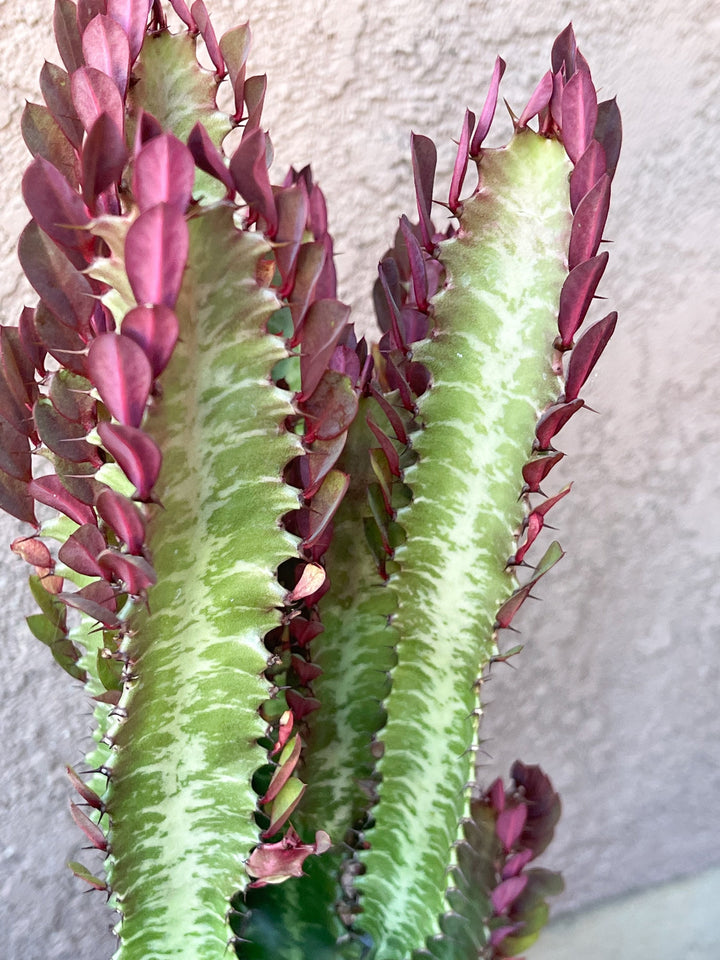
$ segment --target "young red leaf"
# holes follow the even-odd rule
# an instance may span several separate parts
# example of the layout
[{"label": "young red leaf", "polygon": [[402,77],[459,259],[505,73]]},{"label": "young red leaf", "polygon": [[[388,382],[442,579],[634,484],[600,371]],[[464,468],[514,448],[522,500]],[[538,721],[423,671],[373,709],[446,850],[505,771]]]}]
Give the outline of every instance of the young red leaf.
[{"label": "young red leaf", "polygon": [[613,311],[590,328],[576,345],[571,354],[566,380],[565,396],[566,400],[574,400],[589,376],[613,333],[617,322],[617,312]]},{"label": "young red leaf", "polygon": [[32,480],[29,486],[29,492],[36,500],[61,512],[80,525],[96,523],[93,511],[88,505],[84,504],[70,494],[63,485],[59,477],[53,475],[49,475]]},{"label": "young red leaf", "polygon": [[566,81],[575,73],[577,47],[572,22],[558,35],[554,42],[551,53],[551,60],[553,72],[557,73],[564,70]]},{"label": "young red leaf", "polygon": [[415,302],[420,311],[426,311],[428,306],[428,294],[427,273],[421,247],[407,217],[403,215],[400,221],[400,227],[405,243],[409,264]]},{"label": "young red leaf", "polygon": [[349,487],[350,479],[348,475],[338,470],[331,470],[327,475],[320,488],[313,498],[308,508],[310,528],[303,540],[302,546],[307,549],[319,540],[334,516]]},{"label": "young red leaf", "polygon": [[144,596],[147,592],[148,588],[157,582],[156,574],[149,562],[141,557],[122,553],[113,549],[106,549],[98,557],[98,562],[104,576],[121,584],[124,592],[134,596]]},{"label": "young red leaf", "polygon": [[491,900],[495,913],[500,915],[506,913],[524,890],[528,882],[528,874],[515,877],[511,877],[502,881],[491,893]]},{"label": "young red leaf", "polygon": [[150,363],[154,377],[158,377],[168,364],[179,335],[179,325],[176,314],[168,307],[161,304],[154,306],[137,306],[127,313],[122,322],[122,334],[140,345]]},{"label": "young red leaf", "polygon": [[47,107],[27,101],[21,119],[21,128],[23,139],[32,156],[42,156],[61,172],[74,190],[79,184],[77,169],[76,152]]},{"label": "young red leaf", "polygon": [[267,225],[267,233],[270,238],[274,238],[277,228],[277,212],[268,174],[266,159],[266,137],[262,130],[258,129],[244,136],[230,161],[230,170],[236,187],[253,212],[262,217]]},{"label": "young red leaf", "polygon": [[516,124],[517,129],[522,129],[527,126],[528,122],[549,105],[553,89],[553,76],[552,71],[548,71],[539,82]]},{"label": "young red leaf", "polygon": [[308,196],[305,190],[298,186],[291,186],[276,192],[275,199],[278,215],[278,226],[275,238],[275,261],[283,282],[277,295],[281,298],[286,297],[292,289],[297,257],[305,229],[309,210]]},{"label": "young red leaf", "polygon": [[30,212],[38,224],[47,235],[69,251],[75,251],[82,257],[75,265],[83,269],[92,247],[92,237],[85,229],[91,220],[82,199],[53,165],[39,155],[32,162],[25,172],[22,182],[23,197]]},{"label": "young red leaf", "polygon": [[610,177],[605,173],[596,184],[579,203],[572,223],[568,257],[568,267],[571,271],[579,264],[595,256],[602,238],[602,234],[608,214],[610,198]]},{"label": "young red leaf", "polygon": [[303,865],[308,856],[321,854],[329,849],[331,845],[330,837],[322,831],[316,831],[314,844],[302,844],[296,832],[291,827],[278,843],[261,844],[255,848],[247,862],[247,872],[254,880],[249,886],[255,888],[271,884],[279,884],[291,877],[303,877]]},{"label": "young red leaf", "polygon": [[27,483],[8,474],[0,468],[0,507],[8,513],[20,520],[31,524],[37,528],[38,524],[35,516],[33,499]]},{"label": "young red leaf", "polygon": [[190,133],[187,144],[197,167],[219,180],[227,187],[229,197],[235,192],[234,182],[223,156],[210,138],[202,123],[197,122]]},{"label": "young red leaf", "polygon": [[100,624],[108,629],[114,630],[120,628],[121,622],[118,616],[104,604],[86,595],[87,587],[75,593],[61,593],[57,597],[67,606],[80,611],[95,620]]},{"label": "young red leaf", "polygon": [[389,438],[372,419],[371,417],[367,416],[366,421],[371,430],[379,442],[386,458],[390,472],[396,477],[401,477],[401,472],[399,462],[399,455]]},{"label": "young red leaf", "polygon": [[306,442],[311,443],[315,439],[330,440],[347,430],[354,418],[358,408],[358,398],[349,379],[345,376],[332,370],[328,370],[324,374],[312,396],[302,404],[302,412],[307,418]]},{"label": "young red leaf", "polygon": [[498,815],[495,828],[496,833],[507,853],[515,846],[523,830],[527,816],[527,806],[522,803],[512,806],[508,806]]},{"label": "young red leaf", "polygon": [[107,0],[77,0],[77,15],[78,23],[81,33],[85,30],[92,19],[99,15],[103,15],[107,13]]},{"label": "young red leaf", "polygon": [[260,835],[264,838],[270,837],[277,833],[285,824],[297,806],[307,786],[297,779],[289,779],[284,785],[273,802],[270,814],[270,826]]},{"label": "young red leaf", "polygon": [[560,297],[558,323],[561,349],[568,349],[572,344],[575,333],[582,323],[607,265],[609,254],[605,251],[600,254],[577,264],[568,275],[563,285]]},{"label": "young red leaf", "polygon": [[97,69],[111,78],[117,87],[122,99],[126,94],[130,65],[130,54],[128,38],[120,24],[110,17],[101,15],[96,17],[89,23],[82,36],[82,47],[87,66]]},{"label": "young red leaf", "polygon": [[83,832],[94,848],[104,851],[107,850],[108,841],[100,827],[96,824],[75,804],[71,802],[70,805],[71,814],[76,824]]},{"label": "young red leaf", "polygon": [[20,432],[15,426],[3,418],[3,411],[0,407],[0,469],[14,478],[25,483],[29,482],[32,476],[30,446],[28,437],[24,432]]},{"label": "young red leaf", "polygon": [[53,20],[54,33],[58,49],[67,70],[71,73],[83,65],[83,57],[79,30],[77,20],[77,9],[73,0],[55,0]]},{"label": "young red leaf", "polygon": [[283,749],[278,762],[278,766],[273,775],[265,795],[257,802],[264,805],[272,802],[293,774],[299,760],[302,747],[301,737],[295,735]]},{"label": "young red leaf", "polygon": [[218,41],[204,2],[200,0],[195,0],[191,7],[191,14],[204,41],[211,60],[215,67],[217,79],[222,79],[226,72],[225,65]]},{"label": "young red leaf", "polygon": [[475,122],[475,114],[468,109],[466,109],[451,180],[448,205],[453,214],[458,214],[460,210],[460,193],[462,189],[469,159],[470,138]]},{"label": "young red leaf", "polygon": [[170,0],[171,5],[179,17],[184,22],[191,32],[197,32],[197,26],[185,1],[186,0]]},{"label": "young red leaf", "polygon": [[107,10],[107,15],[118,22],[128,37],[131,66],[137,57],[142,46],[152,0],[106,0]]},{"label": "young red leaf", "polygon": [[615,98],[598,103],[598,116],[593,136],[603,147],[606,158],[608,175],[612,178],[615,172],[620,152],[622,139],[622,123],[619,109]]},{"label": "young red leaf", "polygon": [[113,417],[122,423],[138,428],[143,418],[153,379],[153,372],[149,361],[142,347],[131,338],[122,334],[104,333],[91,342],[88,357],[88,373],[100,396]]},{"label": "young red leaf", "polygon": [[83,425],[69,420],[60,414],[49,399],[41,398],[34,404],[33,415],[38,433],[42,441],[51,451],[64,459],[73,463],[90,463],[97,467],[100,463],[97,449],[86,440],[87,431]]},{"label": "young red leaf", "polygon": [[589,73],[583,69],[578,69],[568,80],[564,87],[562,99],[562,137],[566,152],[575,165],[589,145],[593,137],[598,114],[597,95]]},{"label": "young red leaf", "polygon": [[243,136],[247,136],[252,132],[260,129],[260,125],[267,85],[267,79],[266,75],[247,77],[243,87],[243,97],[247,107],[247,118]]},{"label": "young red leaf", "polygon": [[221,37],[219,43],[220,49],[227,67],[234,94],[235,112],[232,117],[233,122],[239,122],[242,118],[244,102],[244,87],[246,68],[246,63],[250,47],[251,35],[249,24],[245,23],[228,31]]},{"label": "young red leaf", "polygon": [[134,294],[139,304],[162,304],[172,308],[177,300],[188,255],[189,241],[187,225],[183,216],[175,207],[165,203],[160,203],[138,216],[128,231],[125,244],[126,271]]},{"label": "young red leaf", "polygon": [[191,197],[194,180],[195,168],[193,157],[189,149],[171,133],[164,133],[145,144],[136,156],[133,175],[133,194],[142,213],[161,202],[174,206],[181,214],[185,212]]},{"label": "young red leaf", "polygon": [[83,138],[83,127],[78,117],[72,100],[70,79],[66,71],[52,63],[45,62],[40,74],[40,86],[46,103],[53,117],[74,148],[80,150]]},{"label": "young red leaf", "polygon": [[64,367],[78,375],[84,377],[86,373],[86,342],[79,334],[57,318],[45,304],[42,300],[38,305],[35,315],[35,328],[42,347]]},{"label": "young red leaf", "polygon": [[411,151],[414,181],[421,234],[424,248],[430,253],[434,250],[432,215],[432,199],[437,158],[437,152],[433,141],[424,136],[412,133],[411,138]]},{"label": "young red leaf", "polygon": [[301,345],[300,361],[302,389],[297,401],[303,403],[315,392],[329,364],[330,359],[341,336],[346,329],[350,314],[350,308],[334,299],[318,300],[311,306],[303,326]]},{"label": "young red leaf", "polygon": [[565,455],[560,452],[555,453],[542,456],[532,460],[525,464],[522,471],[522,475],[526,486],[524,492],[537,493],[541,484],[550,471]]},{"label": "young red leaf", "polygon": [[500,83],[506,68],[506,63],[499,55],[496,59],[490,85],[472,140],[470,148],[470,156],[474,158],[479,155],[482,144],[490,129],[496,109]]},{"label": "young red leaf", "polygon": [[109,187],[119,182],[124,169],[128,154],[122,134],[109,114],[103,112],[93,124],[84,142],[82,152],[83,198],[88,207],[94,210],[98,196]]},{"label": "young red leaf", "polygon": [[58,559],[73,570],[86,576],[99,577],[103,575],[97,557],[107,546],[104,536],[94,524],[84,524],[67,539],[58,552]]},{"label": "young red leaf", "polygon": [[15,553],[19,556],[26,562],[34,566],[47,570],[52,569],[54,565],[51,555],[48,548],[44,542],[34,537],[21,537],[14,540],[11,544],[11,551]]},{"label": "young red leaf", "polygon": [[119,130],[124,130],[124,104],[120,93],[114,80],[103,71],[93,67],[83,67],[75,72],[71,78],[72,101],[78,116],[85,130],[89,131],[99,116],[104,112],[109,115]]},{"label": "young red leaf", "polygon": [[101,491],[96,502],[97,513],[101,518],[113,531],[120,541],[124,543],[131,554],[139,554],[142,550],[145,540],[145,520],[141,513],[134,503],[126,497],[110,488]]},{"label": "young red leaf", "polygon": [[587,148],[577,162],[570,178],[570,197],[571,209],[574,213],[582,199],[595,185],[606,172],[607,165],[603,147],[595,140],[591,140]]},{"label": "young red leaf", "polygon": [[102,422],[97,426],[102,443],[113,457],[137,491],[137,498],[142,501],[149,500],[162,463],[162,454],[153,440],[139,428],[123,425]]}]

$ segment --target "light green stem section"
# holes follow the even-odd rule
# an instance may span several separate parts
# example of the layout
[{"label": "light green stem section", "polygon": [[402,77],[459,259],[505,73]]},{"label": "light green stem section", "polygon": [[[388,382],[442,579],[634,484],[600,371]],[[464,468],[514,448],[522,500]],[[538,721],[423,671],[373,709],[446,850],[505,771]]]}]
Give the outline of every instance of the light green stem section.
[{"label": "light green stem section", "polygon": [[262,674],[268,658],[261,638],[278,623],[284,593],[274,577],[278,564],[295,553],[295,540],[278,526],[282,515],[297,506],[297,495],[281,481],[283,467],[300,449],[299,441],[282,430],[283,419],[292,412],[288,394],[269,383],[269,372],[286,353],[280,340],[264,333],[265,323],[278,304],[270,293],[257,287],[254,270],[265,241],[236,231],[230,207],[207,209],[190,221],[191,252],[178,308],[181,330],[175,354],[162,380],[163,394],[146,427],[161,446],[164,457],[150,539],[159,582],[149,595],[150,614],[127,645],[138,679],[123,698],[129,717],[115,730],[116,752],[108,799],[113,854],[107,873],[123,915],[119,960],[159,960],[164,957],[223,960],[230,933],[225,921],[229,898],[244,881],[244,860],[259,837],[252,815],[257,799],[249,780],[266,757],[255,740],[265,731],[257,710],[269,691]]},{"label": "light green stem section", "polygon": [[504,568],[512,549],[511,532],[521,521],[521,468],[530,455],[537,414],[559,392],[549,365],[561,286],[566,274],[565,256],[571,220],[568,196],[569,164],[561,144],[526,131],[516,136],[508,148],[482,155],[482,192],[466,204],[459,237],[442,245],[441,258],[448,270],[448,288],[435,300],[435,336],[414,349],[414,359],[428,366],[433,387],[419,399],[419,419],[424,427],[412,436],[418,460],[404,478],[414,491],[413,503],[397,517],[407,530],[407,542],[395,554],[402,570],[390,582],[400,601],[393,623],[400,635],[399,658],[386,704],[389,719],[381,737],[385,745],[377,825],[367,836],[372,848],[362,857],[368,872],[358,879],[364,911],[359,924],[376,940],[375,960],[402,960],[438,930],[437,917],[443,910],[447,874],[471,775],[475,698],[473,682],[494,650],[493,623],[499,606],[511,593],[515,584]]}]

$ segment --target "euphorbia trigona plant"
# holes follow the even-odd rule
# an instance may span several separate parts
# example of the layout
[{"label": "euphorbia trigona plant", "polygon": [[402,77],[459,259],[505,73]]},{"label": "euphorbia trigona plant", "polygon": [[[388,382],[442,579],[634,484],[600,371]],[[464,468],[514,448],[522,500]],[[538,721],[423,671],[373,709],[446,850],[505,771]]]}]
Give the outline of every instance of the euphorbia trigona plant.
[{"label": "euphorbia trigona plant", "polygon": [[[441,234],[432,221],[436,148],[422,135],[411,141],[418,221],[402,216],[393,248],[381,262],[375,300],[383,337],[371,349],[352,332],[348,308],[338,301],[324,198],[307,167],[273,186],[268,175],[271,145],[260,121],[266,80],[245,74],[250,32],[245,24],[217,39],[203,2],[171,1],[186,30],[172,35],[159,0],[55,0],[54,26],[63,68],[46,63],[40,79],[45,104],[27,104],[22,135],[34,157],[22,182],[32,219],[19,240],[20,261],[40,303],[23,311],[18,328],[0,328],[0,504],[35,529],[12,546],[33,568],[31,630],[95,701],[96,746],[84,771],[68,770],[77,795],[71,813],[91,844],[106,853],[105,877],[73,863],[74,872],[109,894],[118,910],[121,960],[222,958],[231,940],[240,958],[491,958],[515,956],[534,940],[561,881],[546,870],[525,868],[548,844],[560,809],[557,795],[540,769],[515,763],[507,790],[499,780],[470,800],[479,677],[499,654],[496,640],[538,581],[563,554],[557,542],[528,564],[548,512],[570,489],[543,496],[559,429],[584,405],[579,393],[612,333],[617,315],[609,313],[574,343],[607,263],[599,250],[620,143],[620,119],[614,100],[598,103],[590,72],[568,26],[553,44],[551,67],[514,123],[515,137],[503,150],[485,148],[505,64],[498,58],[479,118],[466,112],[447,202],[455,224]],[[217,83],[226,78],[235,101],[230,117],[216,108]],[[202,37],[215,72],[196,62],[196,37]],[[236,127],[242,136],[229,156],[222,141]],[[464,187],[471,160],[479,178]]]}]

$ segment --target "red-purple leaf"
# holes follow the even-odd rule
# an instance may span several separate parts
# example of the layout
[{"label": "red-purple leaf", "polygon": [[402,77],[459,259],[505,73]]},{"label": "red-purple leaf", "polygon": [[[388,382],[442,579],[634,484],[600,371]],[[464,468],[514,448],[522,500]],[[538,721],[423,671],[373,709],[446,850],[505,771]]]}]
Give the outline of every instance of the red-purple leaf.
[{"label": "red-purple leaf", "polygon": [[98,561],[104,575],[122,584],[124,592],[134,596],[144,596],[149,588],[157,582],[157,577],[151,565],[143,558],[135,555],[125,554],[113,549],[107,549],[99,555]]},{"label": "red-purple leaf", "polygon": [[569,23],[567,27],[558,35],[553,44],[551,55],[552,68],[554,73],[560,72],[564,67],[566,79],[569,79],[573,74],[575,70],[577,47],[572,23]]},{"label": "red-purple leaf", "polygon": [[179,17],[184,22],[191,32],[195,32],[197,30],[197,26],[184,0],[170,0],[171,5]]},{"label": "red-purple leaf", "polygon": [[427,273],[421,247],[407,217],[403,215],[400,221],[400,227],[405,243],[409,264],[413,289],[413,294],[416,305],[422,312],[428,309],[428,296]]},{"label": "red-purple leaf", "polygon": [[512,877],[502,881],[491,893],[491,900],[495,913],[500,915],[506,913],[524,890],[528,882],[528,874]]},{"label": "red-purple leaf", "polygon": [[595,185],[606,172],[607,164],[603,148],[596,140],[592,140],[576,164],[570,178],[570,197],[571,209],[574,213],[581,200]]},{"label": "red-purple leaf", "polygon": [[109,187],[119,182],[127,159],[127,151],[122,134],[109,114],[102,113],[93,124],[84,143],[82,152],[83,190],[83,197],[88,207],[94,210],[98,196]]},{"label": "red-purple leaf", "polygon": [[98,577],[104,575],[96,557],[107,547],[104,536],[94,524],[85,524],[72,534],[60,548],[58,555],[58,559],[67,566],[79,573],[87,576]]},{"label": "red-purple leaf", "polygon": [[366,421],[371,430],[379,442],[387,460],[390,471],[394,476],[399,477],[401,476],[398,453],[389,437],[377,425],[370,416],[366,416]]},{"label": "red-purple leaf", "polygon": [[264,886],[270,883],[279,883],[288,878],[303,876],[303,865],[309,855],[319,855],[330,848],[331,841],[328,835],[322,831],[316,832],[314,844],[302,844],[296,832],[291,827],[279,842],[258,845],[251,854],[247,863],[247,871],[250,876],[256,878],[249,886],[255,888]]},{"label": "red-purple leaf", "polygon": [[319,300],[312,304],[303,326],[300,361],[302,390],[297,399],[303,405],[315,391],[324,375],[334,350],[347,325],[350,314],[350,308],[336,300]]},{"label": "red-purple leaf", "polygon": [[338,469],[329,471],[317,493],[313,496],[308,509],[310,521],[310,529],[302,544],[306,548],[311,547],[322,535],[333,518],[347,491],[350,481],[349,476]]},{"label": "red-purple leaf", "polygon": [[90,218],[82,199],[53,165],[39,155],[32,162],[24,174],[22,184],[23,196],[30,212],[38,224],[49,237],[70,251],[76,251],[83,259],[74,264],[80,267],[86,266],[83,260],[89,259],[93,242],[91,235],[86,230]]},{"label": "red-purple leaf", "polygon": [[160,203],[138,216],[128,231],[125,246],[126,270],[131,287],[139,304],[163,304],[171,309],[177,300],[188,255],[189,241],[187,225],[183,216],[177,208],[166,203]]},{"label": "red-purple leaf", "polygon": [[129,337],[122,334],[104,333],[91,342],[88,357],[88,369],[89,377],[112,416],[123,424],[139,428],[143,417],[153,380],[153,373],[150,362],[141,346]]},{"label": "red-purple leaf", "polygon": [[35,325],[35,309],[25,306],[21,312],[18,326],[19,334],[24,354],[33,365],[42,378],[46,373],[44,364],[45,352],[40,341]]},{"label": "red-purple leaf", "polygon": [[546,108],[550,101],[553,90],[553,76],[552,71],[548,71],[539,82],[516,124],[517,129],[522,129],[527,126],[528,122],[539,113]]},{"label": "red-purple leaf", "polygon": [[102,443],[113,457],[137,491],[137,498],[142,501],[149,500],[162,463],[162,454],[153,440],[139,428],[102,422],[97,426]]},{"label": "red-purple leaf", "polygon": [[215,68],[217,77],[221,79],[226,74],[225,65],[218,41],[204,2],[200,0],[195,0],[191,8],[191,14],[204,41],[211,60]]},{"label": "red-purple leaf", "polygon": [[544,455],[530,461],[524,465],[522,472],[523,479],[527,488],[525,492],[535,493],[540,492],[540,485],[553,467],[565,456],[560,452],[555,453]]},{"label": "red-purple leaf", "polygon": [[505,60],[498,56],[495,62],[490,85],[472,140],[470,148],[470,156],[475,158],[479,155],[482,144],[490,129],[495,113],[499,90],[499,85],[506,68]]},{"label": "red-purple leaf", "polygon": [[37,528],[38,524],[35,516],[33,498],[27,483],[12,476],[0,468],[0,507],[6,512],[20,520],[31,524]]},{"label": "red-purple leaf", "polygon": [[203,125],[197,121],[190,134],[187,143],[195,163],[199,168],[222,182],[226,187],[230,196],[236,191],[233,179],[221,153],[212,141]]},{"label": "red-purple leaf", "polygon": [[98,622],[108,629],[117,629],[121,622],[118,616],[104,604],[84,594],[89,587],[75,593],[62,593],[57,596],[67,606],[80,611]]},{"label": "red-purple leaf", "polygon": [[248,115],[243,135],[243,139],[254,131],[259,130],[267,85],[267,75],[251,76],[246,79],[243,88],[243,97],[246,104]]},{"label": "red-purple leaf", "polygon": [[572,271],[577,265],[595,256],[601,240],[609,209],[611,181],[609,175],[604,174],[597,183],[585,196],[578,205],[572,224],[568,257],[568,268]]},{"label": "red-purple leaf", "polygon": [[83,138],[83,127],[77,115],[72,99],[70,79],[66,71],[52,63],[45,62],[40,75],[40,84],[44,99],[51,113],[58,125],[75,149],[80,150]]},{"label": "red-purple leaf", "polygon": [[290,689],[286,691],[286,698],[288,705],[292,710],[296,720],[300,720],[312,712],[320,708],[321,704],[317,699],[309,697],[304,697],[295,690]]},{"label": "red-purple leaf", "polygon": [[235,112],[232,118],[233,122],[239,122],[242,118],[244,103],[244,87],[246,68],[246,63],[250,47],[251,35],[249,24],[245,23],[228,31],[221,37],[219,43],[220,49],[227,67],[234,94]]},{"label": "red-purple leaf", "polygon": [[96,447],[86,441],[86,430],[83,425],[69,420],[60,414],[49,399],[41,398],[34,404],[33,415],[39,436],[45,445],[60,457],[73,463],[89,463],[99,466],[100,462]]},{"label": "red-purple leaf", "polygon": [[567,372],[565,392],[565,399],[569,401],[575,399],[592,371],[614,331],[617,320],[617,313],[613,311],[595,324],[587,331],[574,348],[571,354]]},{"label": "red-purple leaf", "polygon": [[38,394],[33,384],[27,384],[18,366],[18,358],[13,347],[19,348],[17,333],[14,329],[0,325],[0,416],[27,437],[32,435],[32,427],[29,421],[29,407],[32,402],[28,391],[33,388],[33,395]]},{"label": "red-purple leaf", "polygon": [[124,130],[124,108],[123,101],[114,80],[104,72],[93,67],[83,67],[75,72],[71,78],[72,100],[78,116],[85,130],[89,131],[102,113],[108,113],[119,130]]},{"label": "red-purple leaf", "polygon": [[28,483],[32,477],[31,457],[29,441],[27,435],[21,432],[3,417],[3,411],[0,409],[0,469],[15,479]]},{"label": "red-purple leaf", "polygon": [[78,0],[77,5],[77,15],[79,27],[81,32],[85,30],[93,18],[99,15],[103,15],[107,13],[107,0]]},{"label": "red-purple leaf", "polygon": [[142,213],[159,203],[164,202],[176,208],[181,214],[185,213],[192,194],[195,171],[193,156],[188,148],[171,133],[164,133],[145,144],[136,157],[133,175],[133,194]]},{"label": "red-purple leaf", "polygon": [[77,9],[73,0],[55,0],[53,23],[55,38],[59,52],[67,70],[71,73],[83,65],[83,59],[80,35],[77,19]]},{"label": "red-purple leaf", "polygon": [[414,181],[421,234],[424,248],[431,254],[434,248],[433,236],[434,228],[432,221],[432,199],[437,158],[437,152],[433,141],[424,136],[412,133],[411,138],[411,151]]},{"label": "red-purple leaf", "polygon": [[168,364],[179,335],[179,325],[176,314],[168,307],[161,304],[154,306],[138,306],[128,312],[122,322],[122,333],[141,346],[150,363],[154,377],[158,377]]},{"label": "red-purple leaf", "polygon": [[107,14],[119,23],[128,37],[131,65],[136,60],[142,46],[152,0],[107,0]]},{"label": "red-purple leaf", "polygon": [[104,851],[107,850],[108,841],[100,827],[96,824],[75,804],[71,802],[70,805],[71,814],[76,824],[83,832],[94,848]]},{"label": "red-purple leaf", "polygon": [[371,386],[371,393],[387,417],[396,437],[401,444],[408,445],[408,436],[401,416],[398,412],[381,393]]},{"label": "red-purple leaf", "polygon": [[507,807],[498,815],[495,828],[496,833],[507,853],[515,846],[523,830],[527,817],[527,806],[522,803]]},{"label": "red-purple leaf", "polygon": [[34,479],[29,486],[29,492],[36,500],[61,512],[80,525],[95,523],[95,516],[93,510],[71,495],[63,485],[59,477],[54,475],[50,475]]},{"label": "red-purple leaf", "polygon": [[538,421],[536,428],[536,449],[543,451],[552,450],[551,441],[567,422],[584,404],[583,400],[577,399],[570,402],[555,404],[545,411]]},{"label": "red-purple leaf", "polygon": [[286,758],[276,769],[266,792],[258,802],[264,805],[272,802],[290,777],[294,771],[299,760],[302,748],[302,739],[297,735],[290,743],[290,754]]},{"label": "red-purple leaf", "polygon": [[90,788],[88,786],[71,766],[66,765],[66,772],[71,783],[75,789],[87,804],[100,811],[104,811],[104,805],[97,793]]},{"label": "red-purple leaf", "polygon": [[577,163],[589,145],[593,137],[598,114],[597,95],[589,73],[579,68],[565,84],[562,99],[562,138],[567,153],[573,163]]},{"label": "red-purple leaf", "polygon": [[615,172],[620,152],[622,139],[622,126],[620,112],[615,99],[598,103],[598,111],[597,120],[593,136],[602,146],[605,152],[607,164],[607,173],[612,178]]},{"label": "red-purple leaf", "polygon": [[292,667],[302,685],[306,686],[323,673],[322,668],[304,659],[297,654],[292,654]]},{"label": "red-purple leaf", "polygon": [[118,22],[109,16],[97,16],[88,25],[82,36],[82,46],[86,65],[102,72],[111,78],[117,87],[121,98],[125,97],[130,67],[130,53],[127,35]]},{"label": "red-purple leaf", "polygon": [[462,189],[468,165],[470,138],[475,122],[475,114],[466,108],[465,115],[452,175],[449,195],[448,206],[453,214],[458,214],[460,207],[460,193]]},{"label": "red-purple leaf", "polygon": [[505,880],[511,877],[519,876],[526,865],[534,858],[534,850],[526,849],[512,856],[505,864],[502,871],[502,879]]},{"label": "red-purple leaf", "polygon": [[36,567],[46,570],[53,570],[54,564],[49,550],[44,542],[34,537],[21,537],[14,540],[11,544],[11,551],[15,553],[19,556],[26,562]]},{"label": "red-purple leaf", "polygon": [[307,426],[305,437],[306,442],[310,443],[315,439],[330,440],[347,430],[355,417],[358,407],[358,399],[351,383],[347,377],[333,370],[325,372],[312,396],[302,405],[302,413],[306,416]]},{"label": "red-purple leaf", "polygon": [[137,554],[141,553],[145,540],[146,532],[144,518],[135,504],[125,496],[108,488],[101,491],[96,502],[96,509],[99,516],[113,531],[120,541],[124,543],[131,554]]},{"label": "red-purple leaf", "polygon": [[27,102],[21,118],[21,128],[24,141],[33,157],[42,156],[57,168],[74,189],[78,186],[77,155],[69,141],[46,106]]},{"label": "red-purple leaf", "polygon": [[86,343],[77,332],[59,320],[48,308],[42,300],[38,305],[35,315],[35,327],[42,346],[63,366],[72,372],[81,376],[86,376]]},{"label": "red-purple leaf", "polygon": [[290,294],[289,304],[293,321],[294,334],[289,343],[291,347],[297,346],[301,340],[301,330],[310,305],[317,298],[316,293],[321,277],[327,254],[325,244],[317,242],[303,244],[300,248],[297,259],[295,276],[293,289]]},{"label": "red-purple leaf", "polygon": [[273,238],[277,229],[277,213],[268,174],[266,159],[266,138],[262,130],[258,129],[244,137],[230,160],[230,170],[237,189],[254,213],[262,217],[266,221],[268,237]]},{"label": "red-purple leaf", "polygon": [[284,299],[292,290],[297,257],[305,229],[309,211],[308,195],[304,188],[299,186],[291,186],[280,190],[275,195],[275,201],[278,214],[278,226],[275,238],[275,260],[283,282],[277,295]]},{"label": "red-purple leaf", "polygon": [[561,292],[558,323],[561,348],[566,349],[571,346],[576,332],[582,323],[607,265],[609,254],[605,252],[580,263],[571,271],[566,279]]}]

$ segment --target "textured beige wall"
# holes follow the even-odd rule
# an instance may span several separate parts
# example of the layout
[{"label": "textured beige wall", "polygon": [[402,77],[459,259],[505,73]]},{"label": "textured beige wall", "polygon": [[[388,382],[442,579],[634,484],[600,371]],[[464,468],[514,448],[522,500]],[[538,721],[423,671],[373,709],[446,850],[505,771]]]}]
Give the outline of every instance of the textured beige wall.
[{"label": "textured beige wall", "polygon": [[[720,14],[703,0],[618,0],[574,7],[560,0],[530,3],[416,0],[344,3],[334,0],[207,1],[220,29],[249,16],[255,29],[254,68],[270,74],[265,120],[273,135],[279,166],[311,160],[328,197],[337,245],[342,296],[356,304],[360,322],[370,323],[367,291],[400,212],[413,209],[408,139],[410,129],[433,136],[440,146],[441,178],[447,175],[464,107],[479,108],[496,52],[509,62],[502,93],[517,109],[547,66],[552,37],[574,16],[577,35],[604,96],[618,93],[626,134],[607,235],[615,240],[602,292],[620,312],[618,330],[585,396],[601,416],[578,416],[561,436],[567,458],[554,480],[575,479],[573,494],[553,514],[568,556],[540,590],[544,602],[522,612],[520,623],[526,647],[515,668],[497,669],[487,687],[485,778],[505,770],[515,756],[545,765],[564,798],[565,814],[548,862],[564,870],[568,883],[565,909],[694,871],[720,861],[720,724],[717,706],[720,675],[720,492],[718,280]],[[21,618],[31,607],[19,565],[0,553],[4,591],[0,717],[0,956],[9,960],[98,960],[111,954],[111,935],[101,942],[86,930],[106,930],[111,922],[99,895],[85,896],[62,866],[82,845],[69,817],[62,763],[80,761],[90,733],[90,715],[79,692],[27,632]],[[38,99],[38,73],[44,56],[51,58],[51,0],[0,0],[3,119],[0,243],[0,320],[13,321],[26,294],[13,248],[26,218],[18,186],[26,158],[18,129],[24,98]],[[621,957],[610,938],[588,960]],[[7,521],[0,528],[2,543],[17,532]]]}]

